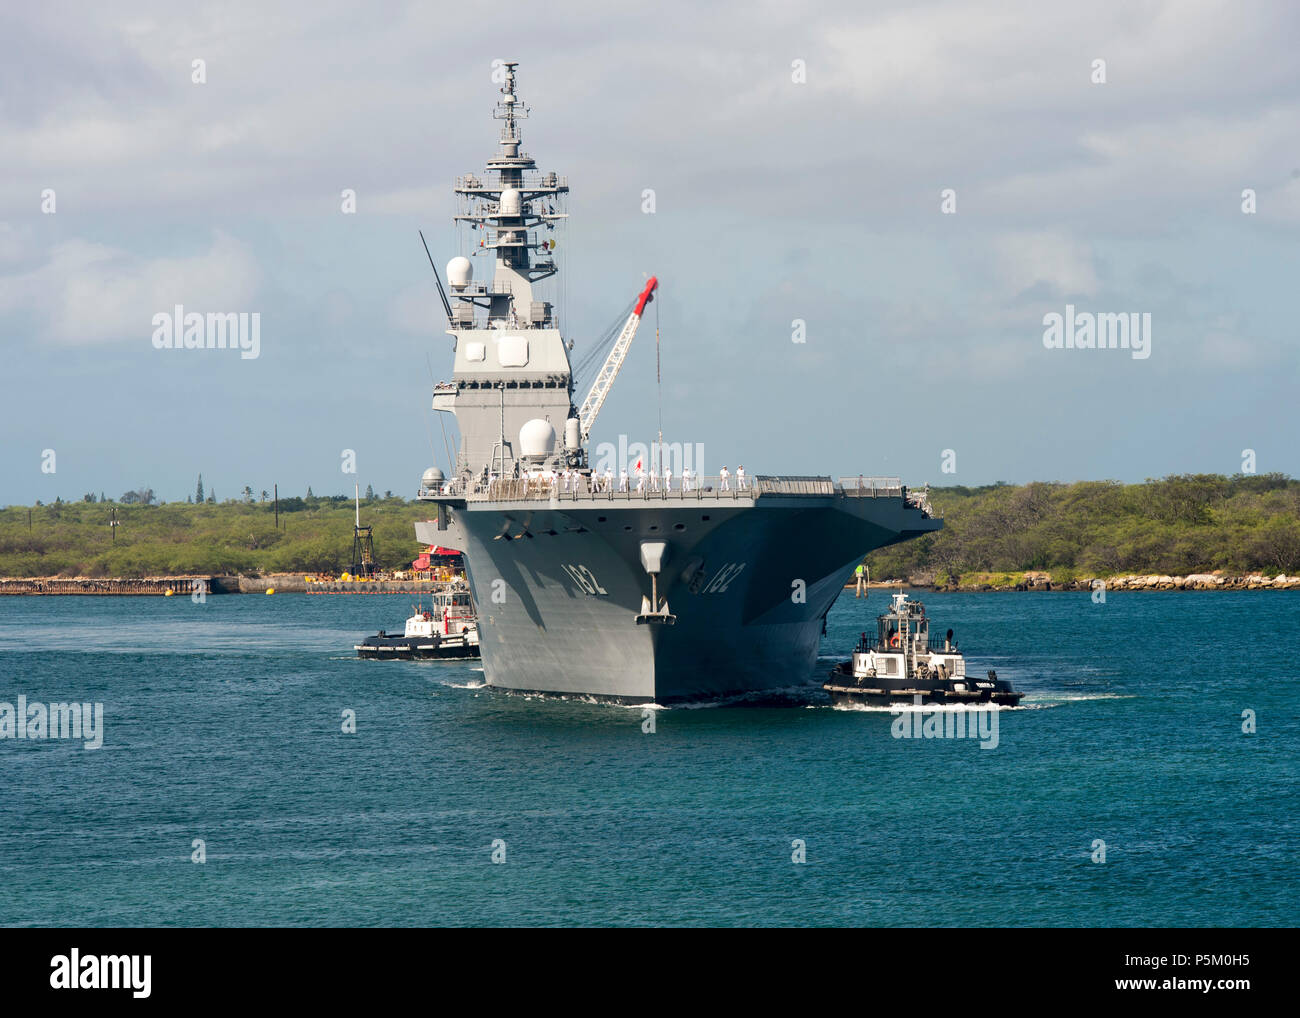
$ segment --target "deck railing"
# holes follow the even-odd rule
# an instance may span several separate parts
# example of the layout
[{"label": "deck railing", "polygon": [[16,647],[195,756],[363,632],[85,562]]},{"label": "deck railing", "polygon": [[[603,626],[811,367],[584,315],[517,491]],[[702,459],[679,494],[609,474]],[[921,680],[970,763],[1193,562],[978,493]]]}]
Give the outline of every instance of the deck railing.
[{"label": "deck railing", "polygon": [[840,477],[838,485],[847,497],[900,497],[903,493],[903,486],[900,478],[896,477],[866,476],[860,475],[856,477]]},{"label": "deck railing", "polygon": [[[945,645],[945,638],[941,636],[930,636],[924,641],[914,636],[908,641],[915,652],[921,651],[957,653],[956,642]],[[869,651],[898,653],[904,649],[904,645],[890,644],[887,640],[883,641],[878,637],[868,637],[865,641],[859,640],[855,647],[855,652],[863,653]]]},{"label": "deck railing", "polygon": [[838,486],[830,477],[761,475],[740,479],[735,476],[673,477],[670,482],[661,477],[627,478],[612,477],[607,480],[602,473],[590,476],[515,478],[498,479],[487,482],[453,480],[435,488],[420,487],[420,498],[455,497],[474,501],[583,500],[590,499],[610,501],[741,501],[770,496],[830,497],[840,492],[857,497],[901,497],[905,490],[897,479],[869,479],[876,482],[890,480],[890,484],[878,483],[858,486],[855,479],[851,490],[844,487],[843,479]]}]

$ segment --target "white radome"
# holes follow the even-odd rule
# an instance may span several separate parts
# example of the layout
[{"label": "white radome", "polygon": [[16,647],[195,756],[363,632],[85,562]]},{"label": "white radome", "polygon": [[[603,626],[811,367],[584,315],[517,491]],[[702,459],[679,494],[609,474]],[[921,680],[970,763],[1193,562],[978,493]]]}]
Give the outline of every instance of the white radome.
[{"label": "white radome", "polygon": [[449,261],[446,268],[447,278],[452,289],[458,291],[462,290],[471,282],[473,274],[472,264],[468,258],[463,256],[457,256]]},{"label": "white radome", "polygon": [[500,215],[505,216],[519,216],[521,212],[521,194],[519,190],[514,188],[507,188],[502,191],[500,197]]},{"label": "white radome", "polygon": [[548,421],[541,419],[531,419],[520,428],[519,439],[521,453],[524,458],[541,460],[549,457],[554,450],[556,439],[556,431]]}]

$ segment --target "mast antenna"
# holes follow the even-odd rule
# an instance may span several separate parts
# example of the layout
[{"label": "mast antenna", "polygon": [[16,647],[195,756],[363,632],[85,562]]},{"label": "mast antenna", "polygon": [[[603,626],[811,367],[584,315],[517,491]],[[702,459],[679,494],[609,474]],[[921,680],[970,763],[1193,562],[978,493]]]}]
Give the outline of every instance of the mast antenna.
[{"label": "mast antenna", "polygon": [[433,260],[426,241],[421,230],[419,232],[420,237],[430,264],[434,274],[441,300],[444,306],[447,318],[450,324],[452,318],[452,310],[441,280],[439,272]]},{"label": "mast antenna", "polygon": [[355,487],[355,500],[356,510],[352,556],[352,575],[357,576],[374,576],[375,564],[373,544],[373,525],[362,527],[359,520],[359,483]]}]

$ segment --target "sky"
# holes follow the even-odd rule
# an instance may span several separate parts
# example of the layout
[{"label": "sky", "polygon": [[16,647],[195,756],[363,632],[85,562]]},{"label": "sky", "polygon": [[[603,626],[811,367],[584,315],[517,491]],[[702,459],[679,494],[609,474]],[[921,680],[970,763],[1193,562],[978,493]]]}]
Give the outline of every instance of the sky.
[{"label": "sky", "polygon": [[[652,441],[662,412],[664,440],[703,446],[705,473],[742,461],[750,474],[895,475],[914,485],[1158,477],[1183,472],[1300,471],[1296,254],[1300,231],[1300,7],[1285,2],[939,3],[577,4],[129,4],[9,5],[0,15],[0,383],[0,505],[150,488],[168,502],[193,494],[198,476],[222,499],[279,486],[281,495],[374,489],[412,496],[426,466],[448,467],[442,416],[429,410],[431,382],[450,376],[452,351],[418,229],[441,267],[459,251],[451,182],[496,152],[494,60],[518,61],[525,151],[570,181],[569,222],[559,237],[561,323],[579,358],[654,274],[661,292],[593,431],[592,442]],[[154,315],[174,309],[260,314],[260,352],[155,349]],[[1150,315],[1149,357],[1122,349],[1048,348],[1046,322],[1077,313]],[[656,385],[654,325],[658,325],[662,386]]]}]

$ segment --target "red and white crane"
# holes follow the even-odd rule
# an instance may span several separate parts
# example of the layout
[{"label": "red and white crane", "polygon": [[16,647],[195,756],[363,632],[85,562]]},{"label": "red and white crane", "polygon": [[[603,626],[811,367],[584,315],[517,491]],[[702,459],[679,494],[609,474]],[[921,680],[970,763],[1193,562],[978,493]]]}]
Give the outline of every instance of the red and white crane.
[{"label": "red and white crane", "polygon": [[582,444],[586,444],[592,427],[620,369],[639,325],[646,304],[653,299],[653,292],[658,286],[657,277],[650,277],[639,297],[634,308],[598,374],[578,413],[580,423]]}]

